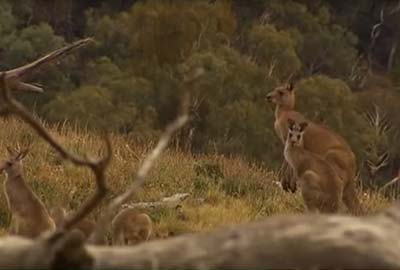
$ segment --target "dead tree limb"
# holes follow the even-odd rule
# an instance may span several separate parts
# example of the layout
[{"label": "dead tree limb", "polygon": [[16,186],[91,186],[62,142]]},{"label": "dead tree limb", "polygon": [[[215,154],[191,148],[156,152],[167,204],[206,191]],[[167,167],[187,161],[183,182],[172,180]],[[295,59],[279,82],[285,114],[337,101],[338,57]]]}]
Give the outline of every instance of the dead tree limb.
[{"label": "dead tree limb", "polygon": [[53,137],[35,117],[20,103],[13,97],[8,87],[6,79],[6,74],[2,72],[0,79],[0,97],[3,99],[5,108],[8,112],[13,114],[31,126],[37,134],[59,153],[63,159],[67,160],[73,163],[74,165],[87,167],[91,169],[95,177],[96,183],[96,192],[73,214],[66,218],[65,222],[62,227],[62,228],[67,230],[71,228],[80,221],[94,209],[99,204],[106,194],[107,190],[105,172],[108,165],[110,163],[112,152],[110,140],[106,136],[106,146],[107,150],[105,155],[102,159],[96,160],[84,159],[75,155],[67,150],[59,143]]},{"label": "dead tree limb", "polygon": [[104,236],[115,212],[125,203],[133,197],[144,183],[148,173],[156,161],[168,145],[174,133],[183,127],[189,119],[188,111],[190,103],[190,90],[194,83],[204,74],[204,70],[201,68],[195,68],[188,71],[184,78],[184,84],[187,88],[181,100],[181,110],[176,119],[167,126],[165,130],[154,149],[150,153],[144,160],[137,173],[134,181],[128,189],[122,194],[113,199],[104,211],[99,220],[96,228],[89,239],[89,243],[96,244],[101,244],[104,238]]},{"label": "dead tree limb", "polygon": [[180,236],[169,240],[152,242],[129,249],[125,248],[118,249],[96,248],[89,247],[89,251],[93,256],[98,267],[133,269],[141,269],[151,267],[155,269],[242,269],[246,268],[265,269],[372,269],[400,269],[400,239],[396,236],[400,235],[400,217],[398,207],[376,217],[361,218],[346,216],[332,216],[302,215],[296,216],[274,217],[261,222],[218,230],[214,232]]},{"label": "dead tree limb", "polygon": [[6,71],[4,71],[5,75],[5,79],[10,87],[17,90],[39,92],[43,92],[43,88],[39,85],[30,84],[22,82],[21,79],[28,74],[36,70],[45,65],[60,59],[65,56],[77,49],[87,45],[94,40],[90,38],[86,38],[75,42],[62,48],[56,50],[40,58],[35,61],[21,67]]},{"label": "dead tree limb", "polygon": [[151,153],[146,157],[138,171],[136,175],[135,180],[128,190],[114,199],[112,201],[107,207],[104,211],[99,220],[98,225],[95,230],[92,234],[89,240],[90,243],[101,244],[103,240],[107,230],[108,225],[116,211],[119,209],[122,204],[126,202],[134,196],[139,189],[143,184],[149,171],[152,167],[154,163],[158,158],[167,146],[169,142],[171,137],[175,131],[180,129],[188,120],[188,116],[189,115],[185,114],[178,117],[175,121],[168,125],[164,133],[160,139],[158,143]]},{"label": "dead tree limb", "polygon": [[189,193],[178,193],[168,197],[162,198],[162,200],[154,202],[143,202],[124,204],[123,203],[122,208],[135,208],[145,209],[166,208],[176,208],[183,203],[183,201],[187,199],[190,195]]},{"label": "dead tree limb", "polygon": [[[0,240],[0,265],[8,269],[92,269],[94,261],[83,244],[84,240],[82,236],[79,232],[73,231],[71,233],[59,232],[44,235],[33,242],[27,238],[17,237],[5,237]],[[3,254],[7,252],[7,245],[13,246],[10,254]]]},{"label": "dead tree limb", "polygon": [[371,40],[367,50],[367,52],[368,74],[372,73],[372,56],[373,50],[379,37],[381,33],[381,29],[384,25],[385,21],[385,17],[384,17],[386,5],[384,4],[380,12],[380,21],[373,26],[371,30],[370,37]]},{"label": "dead tree limb", "polygon": [[400,167],[398,170],[397,176],[381,187],[380,190],[383,190],[396,183],[400,180]]},{"label": "dead tree limb", "polygon": [[[152,241],[132,247],[86,246],[86,250],[92,259],[94,269],[199,269],[293,269],[400,269],[400,206],[396,205],[379,215],[367,217],[359,217],[335,215],[307,215],[279,216],[268,218],[263,221],[226,228],[221,228],[212,232],[204,233],[183,235],[165,240]],[[10,267],[23,264],[27,267],[27,258],[37,263],[44,252],[38,248],[38,242],[13,237],[0,239],[0,266]]]}]

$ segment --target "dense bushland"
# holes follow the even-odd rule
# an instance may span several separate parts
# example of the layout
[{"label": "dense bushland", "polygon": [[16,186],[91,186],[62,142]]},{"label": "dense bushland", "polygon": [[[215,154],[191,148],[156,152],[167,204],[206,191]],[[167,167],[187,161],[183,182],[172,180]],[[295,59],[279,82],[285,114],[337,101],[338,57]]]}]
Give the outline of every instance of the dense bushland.
[{"label": "dense bushland", "polygon": [[[282,149],[273,130],[273,110],[265,102],[265,93],[289,79],[295,81],[298,94],[298,108],[312,119],[324,122],[342,134],[351,144],[356,152],[364,181],[373,185],[379,185],[393,176],[399,165],[399,144],[397,128],[400,124],[397,106],[400,100],[399,85],[400,57],[397,51],[400,25],[394,1],[329,1],[225,0],[211,1],[205,0],[183,1],[179,0],[107,1],[22,1],[0,0],[0,69],[7,69],[23,64],[50,50],[83,36],[93,36],[97,43],[64,62],[50,67],[31,79],[46,85],[46,93],[38,95],[24,94],[20,98],[48,122],[57,123],[66,120],[93,131],[105,129],[144,142],[152,141],[176,113],[178,99],[182,92],[181,75],[188,67],[201,66],[207,70],[206,75],[197,85],[192,98],[192,120],[180,135],[179,146],[192,153],[234,156],[275,169],[282,159]],[[381,116],[386,115],[385,121],[391,128],[378,132],[375,124],[365,116],[373,109],[378,106]],[[389,155],[388,163],[376,173],[372,173],[366,163],[379,165],[383,155]],[[385,19],[371,48],[371,29],[380,22],[381,10]]]},{"label": "dense bushland", "polygon": [[[190,197],[184,202],[182,209],[183,215],[173,209],[156,209],[149,212],[155,223],[155,232],[152,237],[165,237],[169,235],[209,230],[219,226],[243,223],[260,219],[267,216],[289,213],[302,213],[305,208],[300,194],[290,194],[283,191],[276,182],[276,176],[270,168],[266,169],[238,158],[228,158],[217,155],[190,155],[171,147],[155,165],[139,195],[133,202],[157,201],[177,193],[190,193]],[[82,169],[62,160],[45,142],[37,137],[26,124],[11,119],[0,121],[0,125],[8,127],[0,130],[0,158],[7,157],[6,146],[20,144],[31,144],[30,152],[24,161],[25,180],[49,208],[60,205],[76,210],[94,189],[93,179],[90,171]],[[143,159],[153,147],[155,143],[140,144],[128,136],[112,135],[114,157],[107,173],[110,193],[103,206],[118,194],[126,190],[133,180],[137,169]],[[76,153],[98,156],[103,144],[102,138],[78,128],[72,128],[67,124],[49,128],[50,132],[65,146]],[[386,207],[392,202],[377,192],[360,191],[361,200],[371,214]],[[10,222],[10,213],[7,208],[4,193],[0,191],[0,232],[5,232]],[[96,219],[103,208],[101,207],[94,212],[90,218]]]}]

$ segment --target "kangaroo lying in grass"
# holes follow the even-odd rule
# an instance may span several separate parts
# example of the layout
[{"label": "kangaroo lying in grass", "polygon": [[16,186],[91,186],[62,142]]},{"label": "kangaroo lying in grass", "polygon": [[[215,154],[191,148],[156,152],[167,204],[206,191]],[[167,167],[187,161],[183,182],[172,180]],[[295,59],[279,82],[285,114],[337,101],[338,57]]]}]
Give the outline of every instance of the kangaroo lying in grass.
[{"label": "kangaroo lying in grass", "polygon": [[139,212],[137,209],[129,208],[123,209],[116,215],[112,221],[112,241],[114,245],[134,245],[148,240],[149,239],[153,229],[153,224],[151,218],[147,214]]},{"label": "kangaroo lying in grass", "polygon": [[[288,131],[288,118],[292,119],[300,123],[301,122],[308,121],[308,126],[304,136],[304,149],[321,156],[332,166],[333,166],[343,183],[343,200],[349,210],[355,213],[363,213],[356,191],[356,158],[349,144],[338,134],[329,128],[306,119],[306,117],[299,112],[295,110],[295,91],[292,84],[278,87],[272,91],[267,96],[267,101],[275,105],[275,120],[274,127],[277,134],[284,145],[285,143]],[[290,180],[284,179],[282,186],[286,191],[289,187],[293,192],[295,189],[295,184]]]},{"label": "kangaroo lying in grass", "polygon": [[[88,219],[83,219],[73,227],[76,229],[82,232],[84,236],[85,236],[87,240],[89,237],[93,232],[95,228],[95,222],[92,221]],[[50,211],[50,213],[57,227],[58,227],[64,222],[65,218],[68,214],[65,208],[57,206],[58,207],[53,207]]]},{"label": "kangaroo lying in grass", "polygon": [[308,125],[308,122],[296,122],[290,118],[288,120],[288,133],[285,145],[284,153],[284,157],[295,173],[297,181],[300,187],[302,196],[309,211],[318,211],[328,213],[337,212],[342,198],[343,184],[339,176],[330,164],[318,155],[304,149],[304,133]]},{"label": "kangaroo lying in grass", "polygon": [[30,238],[35,238],[45,231],[54,230],[56,225],[50,216],[45,206],[39,198],[26,183],[23,176],[23,170],[22,161],[28,152],[28,149],[20,151],[14,151],[7,147],[9,154],[9,158],[0,164],[0,171],[4,171],[6,175],[6,179],[4,183],[4,191],[7,202],[8,209],[10,210],[12,216],[10,233]]}]

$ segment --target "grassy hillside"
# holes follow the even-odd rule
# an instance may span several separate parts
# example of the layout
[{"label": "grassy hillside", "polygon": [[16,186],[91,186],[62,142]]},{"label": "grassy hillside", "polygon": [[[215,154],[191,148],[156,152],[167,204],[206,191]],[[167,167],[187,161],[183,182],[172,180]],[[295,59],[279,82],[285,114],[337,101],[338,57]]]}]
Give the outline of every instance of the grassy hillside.
[{"label": "grassy hillside", "polygon": [[[181,192],[189,192],[191,196],[182,207],[187,218],[181,219],[174,210],[156,210],[150,213],[155,221],[157,234],[161,235],[208,230],[218,226],[248,222],[276,214],[297,213],[304,211],[304,206],[300,196],[283,192],[275,182],[275,176],[273,172],[245,162],[237,158],[228,158],[220,156],[193,156],[171,149],[163,155],[149,175],[147,182],[136,201],[152,201]],[[14,146],[18,144],[32,143],[31,150],[24,163],[26,180],[47,206],[64,205],[71,209],[76,209],[94,188],[90,172],[62,161],[48,145],[36,136],[28,126],[18,121],[8,119],[0,121],[0,159],[3,160],[7,155],[6,146]],[[133,142],[131,138],[119,136],[112,136],[114,156],[108,172],[108,184],[111,190],[106,202],[124,189],[133,181],[136,170],[144,157],[153,144],[141,145]],[[88,153],[94,156],[100,155],[103,144],[102,139],[85,131],[73,128],[66,124],[50,129],[61,143],[76,153]],[[378,194],[362,192],[363,204],[372,212],[386,207],[390,202]],[[10,222],[4,195],[0,192],[0,226],[4,232]],[[93,213],[93,219],[99,214],[100,209]],[[4,181],[3,174],[0,181]]]}]

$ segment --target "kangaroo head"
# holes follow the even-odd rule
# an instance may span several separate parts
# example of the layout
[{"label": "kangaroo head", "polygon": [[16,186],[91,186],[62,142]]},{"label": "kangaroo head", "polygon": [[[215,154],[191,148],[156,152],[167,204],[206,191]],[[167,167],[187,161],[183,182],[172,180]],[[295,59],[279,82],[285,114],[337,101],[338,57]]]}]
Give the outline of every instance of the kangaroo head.
[{"label": "kangaroo head", "polygon": [[284,86],[279,86],[269,93],[268,93],[266,98],[268,102],[287,109],[294,109],[295,103],[295,95],[293,85],[294,84],[290,83]]},{"label": "kangaroo head", "polygon": [[9,154],[9,158],[0,163],[0,172],[4,172],[8,175],[21,175],[23,169],[22,164],[22,160],[25,158],[29,151],[29,147],[22,150],[14,150],[7,146],[7,150]]},{"label": "kangaroo head", "polygon": [[290,144],[294,146],[304,147],[303,146],[303,136],[308,124],[307,122],[303,122],[299,123],[295,122],[294,120],[289,118],[287,121],[288,121],[288,132],[287,139]]},{"label": "kangaroo head", "polygon": [[127,245],[135,245],[146,240],[147,240],[145,236],[147,234],[147,230],[145,229],[138,229],[134,231],[127,233],[128,234],[124,236],[124,244]]}]

